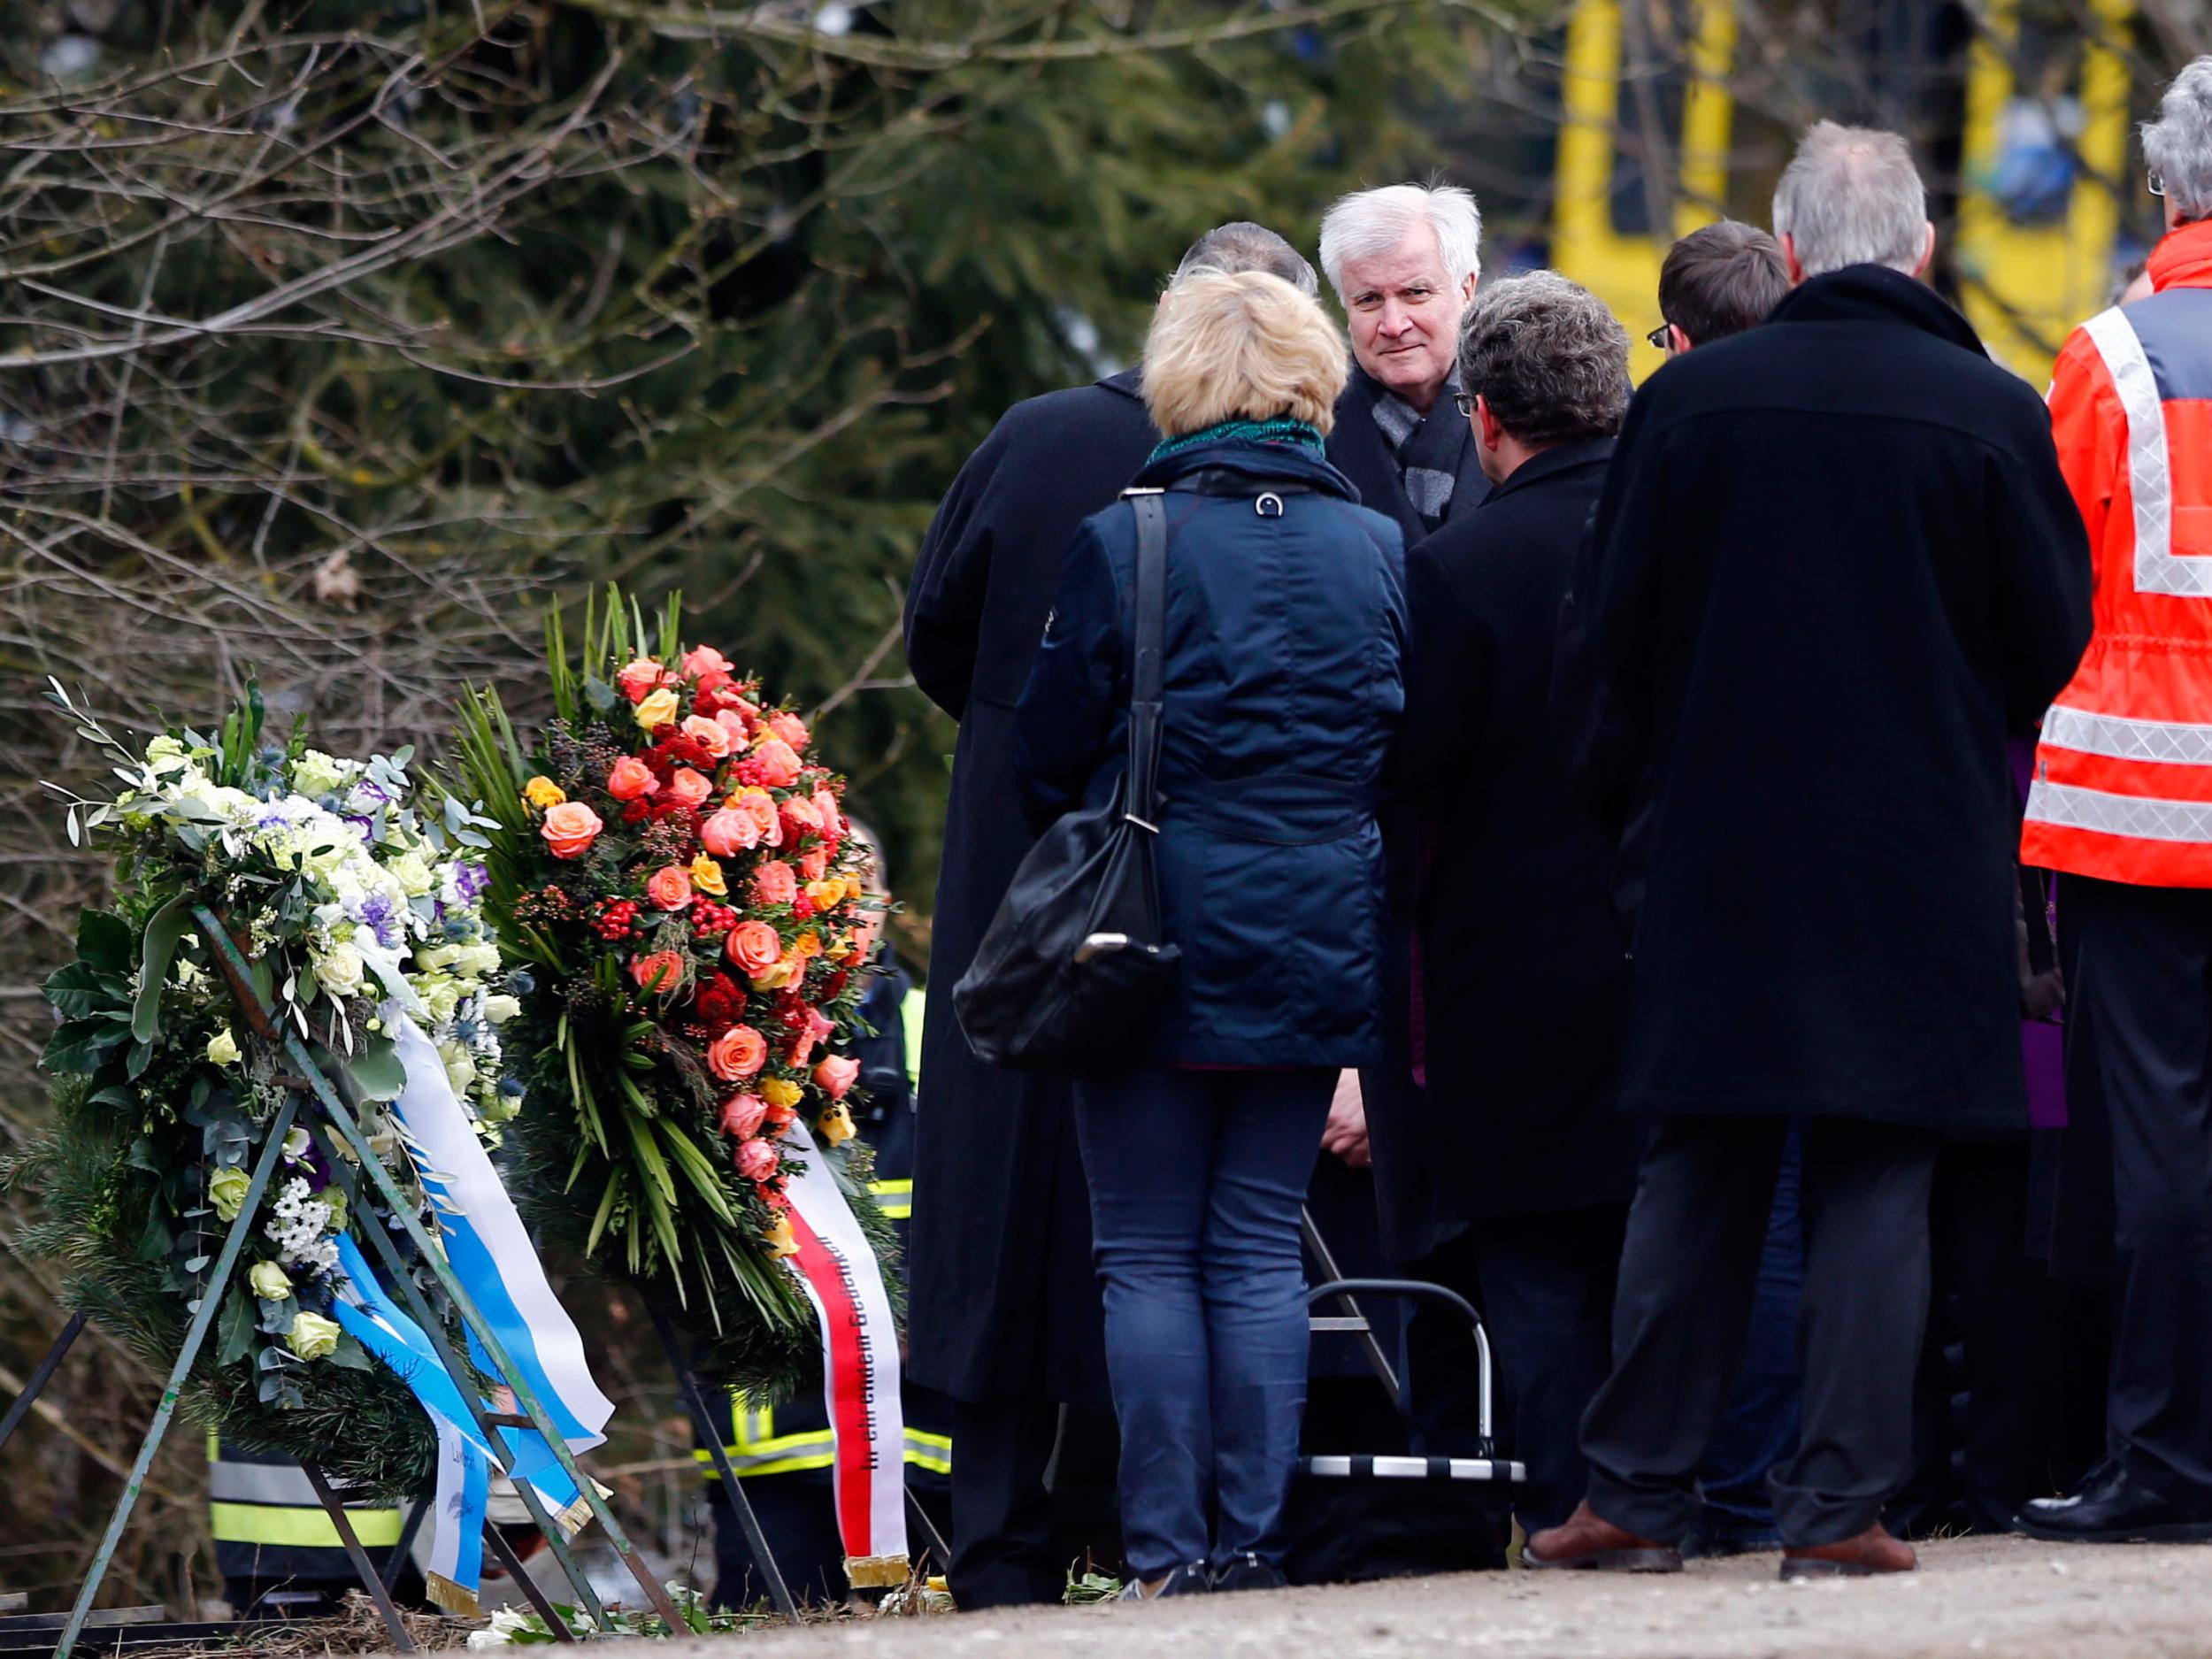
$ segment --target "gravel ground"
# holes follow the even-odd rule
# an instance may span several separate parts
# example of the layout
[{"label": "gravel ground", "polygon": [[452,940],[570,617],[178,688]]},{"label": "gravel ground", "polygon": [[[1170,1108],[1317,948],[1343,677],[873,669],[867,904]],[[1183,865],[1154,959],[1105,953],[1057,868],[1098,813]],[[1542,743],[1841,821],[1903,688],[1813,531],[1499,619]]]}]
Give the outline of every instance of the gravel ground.
[{"label": "gravel ground", "polygon": [[[1677,1578],[1498,1573],[1153,1603],[866,1621],[744,1635],[749,1652],[878,1659],[1104,1659],[1174,1653],[1222,1659],[1361,1659],[1372,1655],[1444,1653],[1534,1659],[1942,1659],[1983,1654],[2016,1659],[2199,1659],[2212,1655],[2212,1551],[2184,1547],[2062,1548],[2005,1537],[1924,1545],[1919,1574],[1886,1580],[1781,1585],[1774,1555],[1694,1564]],[[694,1642],[656,1651],[672,1659],[694,1647],[726,1659],[726,1645]]]}]

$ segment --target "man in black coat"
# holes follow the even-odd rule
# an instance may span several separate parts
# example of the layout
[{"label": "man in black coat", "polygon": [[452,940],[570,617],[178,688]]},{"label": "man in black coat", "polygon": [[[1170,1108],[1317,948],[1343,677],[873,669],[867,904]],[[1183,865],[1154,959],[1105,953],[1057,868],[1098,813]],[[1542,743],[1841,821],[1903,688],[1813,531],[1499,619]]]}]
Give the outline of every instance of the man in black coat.
[{"label": "man in black coat", "polygon": [[1933,248],[1922,187],[1901,138],[1824,123],[1810,130],[1778,188],[1773,219],[1797,288],[1765,325],[1662,367],[1632,404],[1576,594],[1609,725],[1597,760],[1602,795],[1633,828],[1628,856],[1643,874],[1620,1087],[1624,1106],[1660,1118],[1632,1211],[1617,1299],[1613,1371],[1584,1419],[1589,1496],[1570,1522],[1529,1541],[1530,1565],[1668,1568],[1699,1509],[1694,1474],[1736,1375],[1787,1118],[1802,1115],[1804,1414],[1799,1448],[1771,1476],[1786,1578],[1910,1569],[1915,1557],[1878,1519],[1909,1467],[1913,1376],[1929,1290],[1928,1199],[1939,1130],[2023,1122],[2007,737],[2028,730],[2070,673],[2089,632],[2088,549],[2034,391],[1990,362],[1959,315],[1914,279]]},{"label": "man in black coat", "polygon": [[[952,995],[1032,839],[1024,824],[1012,771],[1012,714],[1042,634],[1066,547],[1082,519],[1112,503],[1157,443],[1132,370],[1017,404],[964,465],[937,511],[918,555],[903,617],[908,664],[923,692],[960,722],[933,921],[924,1055],[926,1130],[918,1136],[915,1217],[909,1245],[910,1376],[955,1400],[952,1594],[964,1609],[1060,1600],[1067,1565],[1056,1550],[1044,1474],[1054,1451],[1062,1402],[1108,1405],[1098,1294],[1091,1262],[1088,1204],[1064,1083],[987,1066],[970,1050],[955,1018]],[[1256,225],[1231,223],[1208,234],[1188,250],[1177,272],[1267,270],[1314,292],[1312,269],[1281,237]]]},{"label": "man in black coat", "polygon": [[1479,281],[1480,221],[1475,197],[1463,187],[1401,184],[1357,192],[1339,199],[1324,217],[1319,250],[1322,265],[1347,315],[1354,363],[1327,444],[1328,459],[1356,484],[1363,504],[1398,519],[1409,547],[1479,501],[1487,486],[1468,427],[1451,401],[1456,388],[1455,355],[1460,318]]},{"label": "man in black coat", "polygon": [[[1548,708],[1556,620],[1629,396],[1626,332],[1600,300],[1548,271],[1495,283],[1470,304],[1458,338],[1458,377],[1490,495],[1408,555],[1408,587],[1414,631],[1398,767],[1428,849],[1417,907],[1426,1102],[1417,1114],[1381,1113],[1371,1126],[1379,1179],[1404,1232],[1425,1248],[1409,1271],[1466,1294],[1484,1315],[1497,1359],[1504,1448],[1531,1472],[1513,1504],[1527,1531],[1558,1524],[1574,1509],[1586,1479],[1575,1427],[1607,1370],[1613,1286],[1641,1133],[1612,1107],[1609,1091],[1626,996],[1626,959],[1610,896],[1611,844],[1574,792]],[[1408,1367],[1430,1455],[1479,1455],[1465,1413],[1466,1335],[1425,1306],[1409,1323]]]}]

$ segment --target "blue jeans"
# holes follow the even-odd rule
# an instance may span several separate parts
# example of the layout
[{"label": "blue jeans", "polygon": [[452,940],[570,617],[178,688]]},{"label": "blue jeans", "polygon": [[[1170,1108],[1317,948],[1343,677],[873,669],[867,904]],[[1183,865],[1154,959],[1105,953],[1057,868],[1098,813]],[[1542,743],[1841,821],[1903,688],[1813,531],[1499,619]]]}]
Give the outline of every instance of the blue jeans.
[{"label": "blue jeans", "polygon": [[1079,1080],[1074,1089],[1075,1117],[1092,1202],[1095,1257],[1103,1289],[1107,1365],[1122,1437],[1119,1479],[1126,1562],[1133,1577],[1154,1578],[1183,1563],[1254,1555],[1279,1566],[1287,1545],[1283,1525],[1304,1405],[1309,1336],[1298,1221],[1335,1080],[1330,1071],[1199,1071],[1144,1068],[1117,1077]]}]

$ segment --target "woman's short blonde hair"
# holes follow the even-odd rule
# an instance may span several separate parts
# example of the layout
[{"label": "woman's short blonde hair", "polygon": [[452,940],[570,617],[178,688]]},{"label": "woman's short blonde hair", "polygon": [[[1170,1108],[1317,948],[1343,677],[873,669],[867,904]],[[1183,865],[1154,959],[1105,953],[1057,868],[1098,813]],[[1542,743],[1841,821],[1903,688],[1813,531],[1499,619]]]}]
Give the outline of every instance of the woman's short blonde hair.
[{"label": "woman's short blonde hair", "polygon": [[1345,340],[1317,302],[1279,277],[1260,272],[1194,273],[1164,294],[1146,337],[1142,371],[1143,396],[1154,425],[1167,438],[1182,436],[1225,421],[1294,419],[1327,434],[1348,373]]}]

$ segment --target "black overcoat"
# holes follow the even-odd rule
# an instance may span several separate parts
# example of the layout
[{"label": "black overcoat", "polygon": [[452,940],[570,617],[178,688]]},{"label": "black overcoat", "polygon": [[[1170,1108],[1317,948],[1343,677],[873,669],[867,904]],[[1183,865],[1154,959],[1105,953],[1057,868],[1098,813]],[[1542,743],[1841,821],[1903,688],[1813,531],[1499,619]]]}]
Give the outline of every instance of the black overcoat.
[{"label": "black overcoat", "polygon": [[[1429,533],[1405,493],[1395,458],[1373,417],[1373,404],[1383,388],[1355,364],[1335,408],[1335,422],[1325,444],[1328,461],[1354,483],[1361,503],[1398,521],[1408,548]],[[1441,400],[1430,419],[1458,422],[1464,434],[1458,449],[1453,494],[1446,513],[1447,522],[1479,503],[1489,488],[1472,439],[1471,429],[1451,404]]]},{"label": "black overcoat", "polygon": [[1108,1400],[1087,1200],[1064,1083],[985,1065],[965,1045],[950,998],[1032,838],[1023,818],[1013,768],[1012,714],[1042,634],[1065,551],[1079,522],[1113,502],[1156,443],[1132,370],[1094,385],[1048,394],[1011,408],[956,477],[925,538],[906,602],[905,640],[909,664],[924,693],[960,722],[933,918],[916,1168],[915,1214],[909,1241],[910,1372],[926,1385],[972,1402],[1030,1393],[1104,1405]]},{"label": "black overcoat", "polygon": [[1371,1121],[1382,1202],[1394,1249],[1408,1257],[1437,1247],[1467,1221],[1621,1202],[1632,1196],[1643,1127],[1613,1108],[1610,1088],[1626,1007],[1628,962],[1609,888],[1613,847],[1570,781],[1567,754],[1548,712],[1556,623],[1613,446],[1606,440],[1557,445],[1524,462],[1471,512],[1455,517],[1408,555],[1408,598],[1415,623],[1398,772],[1423,823],[1425,856],[1417,906],[1425,1034],[1425,1104],[1417,1117]]},{"label": "black overcoat", "polygon": [[1883,267],[1855,266],[1805,282],[1758,328],[1691,352],[1657,371],[1632,403],[1575,596],[1605,723],[1591,756],[1600,798],[1632,827],[1623,856],[1640,892],[1620,1093],[1629,1108],[1671,1112],[1812,1113],[1945,1129],[2024,1123],[2013,906],[2014,815],[2006,738],[2027,731],[2070,675],[2090,632],[2090,557],[2037,395],[1988,358],[1960,315],[1921,284]]}]

